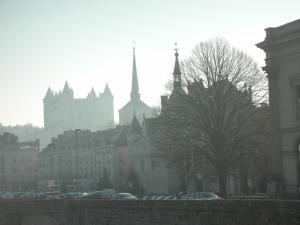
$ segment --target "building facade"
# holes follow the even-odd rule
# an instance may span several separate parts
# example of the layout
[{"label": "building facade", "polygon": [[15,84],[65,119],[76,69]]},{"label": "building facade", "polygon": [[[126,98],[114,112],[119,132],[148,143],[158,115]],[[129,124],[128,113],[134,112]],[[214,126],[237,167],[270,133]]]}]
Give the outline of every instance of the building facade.
[{"label": "building facade", "polygon": [[179,182],[175,170],[168,168],[166,165],[162,164],[156,156],[156,152],[155,147],[151,142],[151,137],[155,131],[155,123],[157,122],[157,118],[144,118],[142,127],[134,114],[130,129],[128,134],[129,162],[130,167],[129,171],[133,170],[137,175],[139,184],[136,184],[141,186],[145,194],[174,194],[179,191]]},{"label": "building facade", "polygon": [[265,40],[256,45],[266,52],[266,57],[265,61],[266,65],[264,68],[268,75],[269,87],[269,97],[271,120],[271,142],[272,174],[271,180],[275,183],[272,188],[271,192],[279,191],[275,189],[282,187],[288,194],[300,196],[300,167],[299,165],[300,125],[300,40],[300,19],[278,27],[265,29],[266,33]]},{"label": "building facade", "polygon": [[153,117],[154,113],[154,110],[142,101],[140,97],[139,88],[138,78],[137,73],[136,64],[135,53],[135,49],[133,49],[133,56],[132,77],[132,83],[130,97],[130,101],[124,106],[119,110],[119,123],[120,125],[129,124],[131,123],[133,116],[134,113],[140,123],[143,121],[143,117]]},{"label": "building facade", "polygon": [[49,131],[56,135],[66,130],[75,129],[88,129],[92,131],[110,128],[113,127],[114,121],[114,98],[107,84],[106,85],[103,93],[101,93],[97,96],[93,88],[85,99],[80,99],[74,98],[74,94],[72,88],[71,89],[66,81],[62,92],[54,93],[49,87],[43,100],[44,112],[44,127],[46,132]]},{"label": "building facade", "polygon": [[[52,139],[52,141],[39,155],[39,181],[38,185],[39,191],[61,191],[63,192],[92,191],[105,188],[114,188],[118,190],[123,190],[125,184],[124,179],[126,170],[122,170],[126,161],[127,144],[126,135],[127,126],[118,126],[117,128],[94,132],[86,130],[65,131],[65,132]],[[120,175],[118,172],[122,172]]]},{"label": "building facade", "polygon": [[0,135],[0,191],[5,192],[23,192],[36,191],[37,177],[38,173],[37,160],[37,155],[39,151],[39,140],[31,142],[19,142],[18,137],[12,134],[6,132]]}]

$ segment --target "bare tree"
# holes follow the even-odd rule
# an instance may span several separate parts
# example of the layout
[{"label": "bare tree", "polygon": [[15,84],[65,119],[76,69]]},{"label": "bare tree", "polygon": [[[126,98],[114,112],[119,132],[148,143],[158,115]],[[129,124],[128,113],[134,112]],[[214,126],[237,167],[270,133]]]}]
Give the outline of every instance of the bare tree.
[{"label": "bare tree", "polygon": [[[182,155],[188,155],[190,159],[196,152],[210,162],[215,169],[219,178],[220,194],[226,196],[226,182],[229,171],[241,158],[249,150],[250,140],[250,136],[259,134],[256,128],[252,123],[255,117],[257,104],[266,99],[266,80],[263,74],[251,57],[239,50],[230,46],[224,39],[216,39],[209,41],[200,43],[193,51],[191,56],[182,63],[182,72],[185,89],[187,93],[176,93],[176,101],[172,100],[173,103],[169,105],[169,112],[168,116],[161,116],[160,130],[156,140],[158,144],[158,149],[166,155],[163,158],[171,162],[178,158],[183,159]],[[171,158],[172,150],[174,155]],[[167,141],[170,142],[168,147]]]}]

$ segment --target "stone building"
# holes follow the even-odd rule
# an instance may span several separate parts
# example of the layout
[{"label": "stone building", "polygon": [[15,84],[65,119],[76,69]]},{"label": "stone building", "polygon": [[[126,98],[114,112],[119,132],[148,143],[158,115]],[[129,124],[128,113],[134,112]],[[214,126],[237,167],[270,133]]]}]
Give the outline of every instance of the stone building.
[{"label": "stone building", "polygon": [[157,122],[155,118],[144,118],[143,126],[140,125],[135,115],[134,115],[130,130],[128,136],[128,142],[130,165],[130,169],[134,170],[138,177],[139,185],[141,185],[145,194],[173,194],[179,191],[179,182],[176,175],[175,171],[160,163],[155,154],[154,147],[151,143],[150,139],[153,131],[154,133],[156,128],[152,125]]},{"label": "stone building", "polygon": [[267,72],[269,84],[269,98],[271,118],[271,142],[272,174],[271,180],[274,184],[270,186],[270,192],[287,192],[287,194],[296,195],[300,196],[300,168],[299,164],[300,126],[300,40],[300,20],[297,20],[278,27],[265,29],[266,33],[265,40],[256,45],[265,51],[266,55],[264,70]]},{"label": "stone building", "polygon": [[74,98],[73,89],[68,86],[67,80],[62,91],[63,92],[55,93],[49,87],[43,100],[44,110],[44,127],[46,132],[49,131],[56,135],[66,130],[75,129],[88,129],[93,131],[110,128],[114,125],[114,98],[107,84],[106,85],[103,93],[101,93],[97,96],[93,88],[85,99],[80,99]]},{"label": "stone building", "polygon": [[3,135],[0,135],[0,191],[5,192],[5,191],[12,192],[27,192],[36,190],[37,176],[38,172],[37,163],[37,155],[39,151],[39,140],[31,142],[19,142],[18,137],[13,134],[5,132]]},{"label": "stone building", "polygon": [[135,49],[133,49],[133,56],[132,77],[132,83],[130,97],[130,101],[124,106],[119,110],[119,123],[120,125],[129,124],[131,123],[133,116],[134,112],[139,122],[141,123],[143,119],[143,117],[153,117],[154,114],[154,110],[143,102],[140,98],[139,87],[137,72],[136,65],[135,53]]},{"label": "stone building", "polygon": [[86,130],[66,131],[55,138],[53,138],[51,143],[39,154],[39,182],[38,187],[40,191],[58,190],[59,191],[90,191],[105,188],[113,187],[117,190],[124,190],[124,186],[127,187],[126,179],[127,157],[127,135],[128,126],[119,126],[113,129],[93,132]]}]

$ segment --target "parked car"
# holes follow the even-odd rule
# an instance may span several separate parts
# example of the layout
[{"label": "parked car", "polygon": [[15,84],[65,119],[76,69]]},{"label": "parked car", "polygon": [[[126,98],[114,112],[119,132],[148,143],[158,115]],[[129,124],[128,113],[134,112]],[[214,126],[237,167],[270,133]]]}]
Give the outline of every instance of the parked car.
[{"label": "parked car", "polygon": [[192,200],[220,200],[224,198],[218,196],[215,194],[211,192],[192,192],[188,194],[180,197],[180,199],[189,200],[189,199]]},{"label": "parked car", "polygon": [[104,195],[103,197],[103,192],[101,191],[94,191],[96,192],[87,193],[81,198],[86,199],[105,199]]},{"label": "parked car", "polygon": [[105,199],[112,199],[112,198],[116,193],[114,189],[104,189],[100,192],[102,193],[102,197]]},{"label": "parked car", "polygon": [[139,199],[135,196],[129,193],[117,193],[113,195],[112,200],[136,200]]}]

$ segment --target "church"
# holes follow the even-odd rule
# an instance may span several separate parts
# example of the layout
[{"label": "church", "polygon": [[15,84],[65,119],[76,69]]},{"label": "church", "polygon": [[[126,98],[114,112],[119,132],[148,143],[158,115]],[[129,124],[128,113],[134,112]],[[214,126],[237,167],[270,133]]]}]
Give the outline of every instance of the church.
[{"label": "church", "polygon": [[129,102],[119,110],[119,124],[122,125],[129,124],[133,121],[132,120],[134,114],[141,125],[143,121],[143,117],[150,118],[148,117],[153,117],[154,113],[154,110],[143,102],[140,97],[139,89],[139,85],[137,73],[136,63],[135,52],[135,48],[133,48],[133,55],[132,76],[132,80],[130,98]]}]

